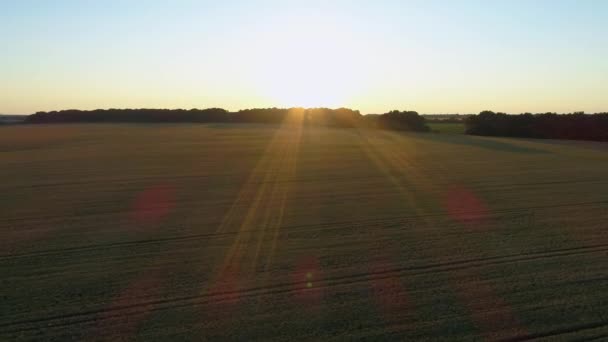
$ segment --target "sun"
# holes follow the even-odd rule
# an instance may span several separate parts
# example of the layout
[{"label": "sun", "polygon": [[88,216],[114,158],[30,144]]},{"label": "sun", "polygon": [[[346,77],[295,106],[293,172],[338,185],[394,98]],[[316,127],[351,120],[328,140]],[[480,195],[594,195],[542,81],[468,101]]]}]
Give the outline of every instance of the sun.
[{"label": "sun", "polygon": [[261,36],[272,44],[257,46],[258,53],[250,57],[256,65],[255,85],[258,93],[269,101],[282,107],[347,107],[355,97],[364,92],[366,83],[363,73],[365,69],[363,58],[367,56],[359,47],[355,37],[342,26],[330,20],[324,21],[320,19],[313,25],[305,21],[301,22],[297,19],[291,18],[291,20],[276,25],[274,30]]},{"label": "sun", "polygon": [[341,57],[344,52],[336,49],[298,49],[279,58],[270,59],[262,69],[264,73],[259,82],[259,89],[274,103],[287,107],[336,107],[345,106],[357,92],[359,86],[356,71],[349,67],[348,62]]},{"label": "sun", "polygon": [[325,79],[320,75],[316,77],[303,73],[294,73],[286,77],[277,74],[276,77],[269,78],[263,88],[266,92],[267,96],[272,102],[277,104],[282,107],[304,107],[308,108],[319,107],[337,108],[338,107],[346,106],[349,101],[349,93],[352,89],[346,84],[329,79]]}]

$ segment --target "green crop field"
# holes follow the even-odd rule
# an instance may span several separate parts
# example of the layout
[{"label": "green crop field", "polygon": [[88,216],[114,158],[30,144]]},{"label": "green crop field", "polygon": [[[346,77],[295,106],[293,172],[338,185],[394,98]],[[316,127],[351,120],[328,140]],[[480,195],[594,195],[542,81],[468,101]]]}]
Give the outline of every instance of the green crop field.
[{"label": "green crop field", "polygon": [[465,124],[463,123],[448,122],[446,123],[438,121],[431,121],[427,123],[431,130],[431,131],[440,133],[451,134],[465,134]]},{"label": "green crop field", "polygon": [[412,134],[373,130],[306,128],[296,125],[73,125],[0,126],[0,253],[1,287],[0,340],[215,340],[370,339],[485,340],[545,338],[549,340],[607,339],[608,327],[608,144],[476,137],[445,134]]}]

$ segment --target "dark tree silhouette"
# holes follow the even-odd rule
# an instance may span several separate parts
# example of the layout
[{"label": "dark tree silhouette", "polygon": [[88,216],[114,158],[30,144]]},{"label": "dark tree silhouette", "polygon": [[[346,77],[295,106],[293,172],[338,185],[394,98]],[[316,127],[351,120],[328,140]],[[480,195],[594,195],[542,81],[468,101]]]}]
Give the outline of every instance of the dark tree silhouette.
[{"label": "dark tree silhouette", "polygon": [[532,138],[559,139],[582,140],[608,141],[608,113],[588,114],[581,112],[570,114],[560,114],[552,113],[536,114],[526,113],[518,115],[510,115],[502,113],[496,113],[489,111],[483,111],[478,115],[468,117],[465,121],[467,134],[489,136],[523,137]]},{"label": "dark tree silhouette", "polygon": [[283,123],[290,114],[301,115],[302,123],[307,126],[345,127],[358,127],[365,128],[370,127],[395,130],[418,131],[424,132],[429,130],[424,117],[413,111],[394,111],[381,115],[372,115],[364,116],[358,111],[345,108],[332,109],[326,108],[292,108],[288,109],[276,108],[247,109],[236,112],[229,112],[220,108],[200,109],[185,110],[181,109],[170,110],[166,109],[114,109],[85,111],[77,110],[68,110],[36,113],[27,117],[25,123],[78,123],[111,122],[136,123],[140,122],[157,123],[175,122],[206,123],[253,123],[276,124]]},{"label": "dark tree silhouette", "polygon": [[402,112],[395,110],[388,113],[380,115],[369,115],[364,118],[368,121],[368,126],[377,128],[395,130],[402,130],[422,132],[427,132],[431,129],[426,124],[426,119],[414,111],[404,111]]}]

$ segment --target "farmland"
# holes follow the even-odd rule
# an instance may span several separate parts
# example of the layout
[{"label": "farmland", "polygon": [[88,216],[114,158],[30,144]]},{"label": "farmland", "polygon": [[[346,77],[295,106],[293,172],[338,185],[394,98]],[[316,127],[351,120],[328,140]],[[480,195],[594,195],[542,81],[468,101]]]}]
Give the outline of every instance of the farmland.
[{"label": "farmland", "polygon": [[100,339],[181,340],[400,339],[463,340],[608,338],[608,146],[602,143],[474,137],[454,134],[417,134],[376,130],[305,128],[296,123],[281,125],[91,124],[0,126],[0,253],[1,287],[0,340]]},{"label": "farmland", "polygon": [[464,123],[454,122],[446,122],[434,121],[430,121],[428,124],[432,131],[445,134],[465,134],[465,127]]}]

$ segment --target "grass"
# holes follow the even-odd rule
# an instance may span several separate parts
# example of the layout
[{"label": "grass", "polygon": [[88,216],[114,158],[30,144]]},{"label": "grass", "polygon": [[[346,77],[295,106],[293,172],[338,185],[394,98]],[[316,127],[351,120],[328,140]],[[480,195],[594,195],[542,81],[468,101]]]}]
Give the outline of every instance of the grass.
[{"label": "grass", "polygon": [[149,340],[184,339],[210,340],[371,339],[486,340],[543,337],[550,339],[605,338],[608,333],[608,270],[606,221],[608,217],[608,144],[576,143],[355,130],[246,125],[111,125],[10,126],[0,128],[0,233],[4,242],[0,247],[2,314],[0,318],[0,340],[130,339]]},{"label": "grass", "polygon": [[465,134],[465,127],[464,123],[455,123],[451,122],[445,123],[438,121],[431,121],[427,123],[431,130],[431,131],[440,133],[449,134]]}]

